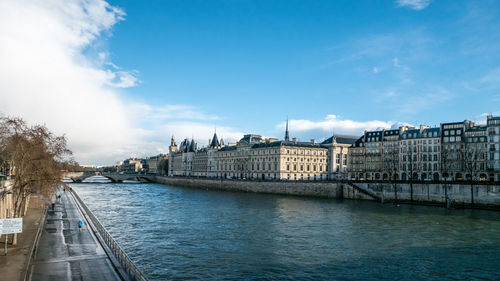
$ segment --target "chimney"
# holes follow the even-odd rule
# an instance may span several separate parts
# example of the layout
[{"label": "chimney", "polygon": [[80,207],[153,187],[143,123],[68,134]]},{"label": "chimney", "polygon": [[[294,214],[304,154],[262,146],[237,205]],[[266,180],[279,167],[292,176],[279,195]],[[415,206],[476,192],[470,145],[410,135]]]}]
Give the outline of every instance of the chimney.
[{"label": "chimney", "polygon": [[293,143],[296,144],[297,142],[297,138],[294,137],[293,139]]},{"label": "chimney", "polygon": [[424,125],[420,125],[420,132],[422,133],[424,130],[429,128],[429,126]]},{"label": "chimney", "polygon": [[314,144],[315,144],[315,139],[311,139],[311,143]]}]

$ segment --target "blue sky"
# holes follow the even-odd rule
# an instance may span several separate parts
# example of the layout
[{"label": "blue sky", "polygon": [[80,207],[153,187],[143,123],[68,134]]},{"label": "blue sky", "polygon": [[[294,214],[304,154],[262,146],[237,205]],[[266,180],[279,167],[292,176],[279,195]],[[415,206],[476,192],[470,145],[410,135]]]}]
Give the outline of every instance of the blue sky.
[{"label": "blue sky", "polygon": [[[115,26],[112,35],[107,41],[113,62],[127,69],[138,69],[141,83],[127,90],[127,94],[162,103],[189,104],[218,116],[223,124],[253,131],[275,132],[272,124],[280,122],[288,115],[290,119],[322,120],[327,114],[334,114],[343,118],[363,121],[374,120],[394,120],[412,123],[438,124],[442,121],[470,119],[482,113],[499,110],[500,23],[498,2],[432,1],[424,8],[417,10],[394,1],[288,1],[111,1],[127,13],[126,19]],[[490,83],[482,81],[489,75],[497,75]]]},{"label": "blue sky", "polygon": [[[484,113],[500,113],[500,1],[387,0],[383,1],[113,1],[96,0],[61,2],[50,0],[3,4],[4,13],[23,11],[21,16],[3,19],[3,26],[18,27],[15,34],[6,27],[0,35],[7,40],[0,52],[8,62],[0,72],[13,73],[14,68],[24,80],[15,85],[7,74],[0,77],[7,82],[0,90],[26,97],[23,103],[29,103],[30,89],[24,87],[26,79],[33,79],[33,65],[55,82],[49,86],[37,80],[31,83],[46,97],[50,96],[59,101],[69,99],[71,110],[40,110],[8,99],[0,109],[3,113],[26,116],[29,121],[45,123],[61,133],[66,133],[77,160],[85,164],[107,164],[127,156],[143,156],[167,151],[171,134],[178,138],[193,137],[204,144],[215,128],[229,140],[235,140],[244,133],[258,133],[265,136],[282,137],[285,118],[289,117],[291,134],[304,140],[327,138],[332,132],[359,135],[365,129],[388,127],[397,122],[433,125],[448,121],[465,120],[485,121]],[[37,54],[29,67],[19,67],[14,54]],[[75,111],[74,101],[87,110]],[[39,62],[40,57],[52,58],[49,63]],[[42,38],[34,44],[31,38],[38,34]],[[90,124],[74,130],[74,124]],[[58,88],[53,85],[71,80]]]}]

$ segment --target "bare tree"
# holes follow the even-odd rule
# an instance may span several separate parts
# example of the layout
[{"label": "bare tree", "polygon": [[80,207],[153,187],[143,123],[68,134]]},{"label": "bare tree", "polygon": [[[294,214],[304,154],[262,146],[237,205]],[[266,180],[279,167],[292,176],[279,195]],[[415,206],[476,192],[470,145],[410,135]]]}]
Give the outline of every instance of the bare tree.
[{"label": "bare tree", "polygon": [[398,141],[390,141],[384,146],[382,158],[383,166],[383,170],[388,173],[388,180],[392,185],[394,189],[395,197],[395,203],[398,199],[397,194],[397,187],[396,176],[398,175],[399,167],[399,152]]},{"label": "bare tree", "polygon": [[450,174],[453,169],[454,164],[452,160],[454,155],[455,154],[451,153],[450,148],[448,145],[443,145],[441,152],[441,165],[442,177],[445,178],[445,183],[444,187],[445,191],[445,200],[447,203],[448,199],[448,185],[447,180],[446,178],[450,177]]},{"label": "bare tree", "polygon": [[[475,179],[474,174],[478,169],[479,151],[479,147],[476,147],[474,143],[465,142],[460,154],[461,159],[461,164],[462,168],[466,173],[466,180],[470,182],[471,202],[472,206],[474,203],[474,196],[473,183]],[[470,178],[468,177],[470,174]]]},{"label": "bare tree", "polygon": [[[19,118],[0,117],[0,166],[8,165],[13,175],[13,209],[14,217],[20,217],[24,216],[29,196],[33,194],[41,195],[46,201],[50,200],[58,188],[62,183],[62,164],[67,158],[71,156],[71,152],[66,146],[66,140],[64,136],[56,136],[45,127],[40,125],[30,126],[23,120]],[[13,240],[16,241],[16,235]]]}]

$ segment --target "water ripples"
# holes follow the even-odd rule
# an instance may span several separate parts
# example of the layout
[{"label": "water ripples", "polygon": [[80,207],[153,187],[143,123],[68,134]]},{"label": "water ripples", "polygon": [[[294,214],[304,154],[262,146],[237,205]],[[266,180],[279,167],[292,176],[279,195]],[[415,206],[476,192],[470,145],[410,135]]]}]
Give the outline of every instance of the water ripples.
[{"label": "water ripples", "polygon": [[475,210],[449,210],[434,207],[381,205],[373,202],[328,200],[261,194],[199,190],[152,184],[113,184],[88,183],[71,185],[136,264],[152,280],[180,279],[229,280],[239,279],[252,280],[270,279],[274,280],[369,279],[500,279],[497,269],[500,261],[500,213]]}]

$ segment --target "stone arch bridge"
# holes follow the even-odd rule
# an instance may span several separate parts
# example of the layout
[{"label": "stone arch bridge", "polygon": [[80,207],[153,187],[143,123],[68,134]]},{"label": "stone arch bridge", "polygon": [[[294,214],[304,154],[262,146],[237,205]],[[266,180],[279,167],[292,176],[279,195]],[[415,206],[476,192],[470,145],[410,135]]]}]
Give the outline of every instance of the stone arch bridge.
[{"label": "stone arch bridge", "polygon": [[125,180],[132,180],[142,182],[155,182],[156,178],[155,175],[143,174],[131,174],[109,173],[99,173],[88,171],[82,172],[64,172],[63,175],[64,178],[71,179],[75,183],[80,183],[87,178],[98,175],[108,178],[113,183],[117,183],[122,182]]}]

